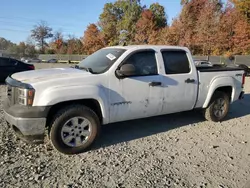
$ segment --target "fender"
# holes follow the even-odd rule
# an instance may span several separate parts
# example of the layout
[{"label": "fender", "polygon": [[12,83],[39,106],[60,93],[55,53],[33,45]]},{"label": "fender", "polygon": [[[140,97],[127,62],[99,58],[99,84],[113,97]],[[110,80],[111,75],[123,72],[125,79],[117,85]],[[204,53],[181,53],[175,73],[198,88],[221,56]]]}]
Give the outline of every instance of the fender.
[{"label": "fender", "polygon": [[108,96],[108,89],[103,86],[99,85],[100,86],[86,85],[82,86],[76,85],[72,85],[70,86],[51,87],[49,88],[44,90],[38,95],[40,96],[35,96],[34,102],[33,105],[36,106],[52,106],[61,102],[71,101],[74,100],[89,99],[93,99],[97,100],[100,105],[103,118],[103,123],[105,124],[109,122],[108,116],[109,117]]},{"label": "fender", "polygon": [[234,77],[225,76],[221,77],[221,76],[217,77],[216,77],[212,80],[211,81],[208,87],[209,87],[208,93],[204,104],[203,103],[203,108],[207,108],[207,106],[208,106],[211,99],[214,93],[218,88],[225,87],[229,86],[232,87],[232,92],[231,101],[233,101],[235,94],[235,88],[236,88],[234,79],[232,78]]}]

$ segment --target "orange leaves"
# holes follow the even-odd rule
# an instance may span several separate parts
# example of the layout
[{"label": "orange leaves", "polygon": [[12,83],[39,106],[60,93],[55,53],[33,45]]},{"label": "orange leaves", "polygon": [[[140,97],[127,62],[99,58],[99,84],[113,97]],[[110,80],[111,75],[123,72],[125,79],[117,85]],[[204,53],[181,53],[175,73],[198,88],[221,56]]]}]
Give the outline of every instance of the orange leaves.
[{"label": "orange leaves", "polygon": [[250,25],[247,21],[243,16],[239,15],[236,23],[233,30],[234,32],[234,34],[232,38],[234,45],[234,52],[237,54],[241,54],[241,53],[245,54],[250,53]]},{"label": "orange leaves", "polygon": [[146,41],[150,43],[149,38],[150,40],[150,35],[154,34],[154,33],[156,30],[156,22],[155,22],[153,13],[149,10],[144,10],[141,15],[141,17],[138,21],[136,25],[136,32],[135,39],[136,43],[141,44],[145,42]]},{"label": "orange leaves", "polygon": [[228,4],[220,19],[219,30],[217,36],[218,36],[217,41],[217,45],[219,49],[220,47],[222,53],[241,54],[246,54],[250,52],[250,24],[248,23],[246,18],[231,4]]},{"label": "orange leaves", "polygon": [[103,47],[104,47],[103,37],[99,30],[95,24],[90,24],[87,28],[87,29],[84,33],[84,38],[83,36],[82,42],[84,47],[84,51],[86,51],[88,55],[98,50]]},{"label": "orange leaves", "polygon": [[85,51],[89,54],[107,45],[116,45],[125,40],[127,44],[156,44],[177,45],[189,47],[194,54],[207,55],[211,54],[222,55],[226,53],[235,54],[243,54],[250,53],[250,24],[247,18],[249,9],[249,0],[232,0],[236,4],[228,3],[224,7],[220,0],[182,0],[182,9],[178,17],[173,20],[170,26],[167,25],[167,17],[163,6],[158,3],[151,4],[149,8],[143,7],[137,3],[131,4],[128,0],[116,1],[113,3],[108,3],[104,6],[104,10],[100,17],[99,23],[100,29],[94,24],[90,24],[84,34],[82,40]]},{"label": "orange leaves", "polygon": [[250,23],[250,0],[232,0],[232,1],[235,5],[236,8],[241,14],[243,16],[247,19],[248,23]]},{"label": "orange leaves", "polygon": [[63,43],[62,39],[58,39],[55,41],[56,49],[60,49],[61,48]]}]

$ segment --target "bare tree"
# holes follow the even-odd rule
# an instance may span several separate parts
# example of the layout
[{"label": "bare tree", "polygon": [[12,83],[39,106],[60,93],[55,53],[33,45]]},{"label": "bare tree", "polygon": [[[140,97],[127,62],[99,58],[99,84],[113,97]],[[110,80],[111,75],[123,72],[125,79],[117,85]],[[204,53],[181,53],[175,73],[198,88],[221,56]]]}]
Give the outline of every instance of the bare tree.
[{"label": "bare tree", "polygon": [[42,52],[44,52],[44,48],[46,44],[47,46],[46,39],[53,37],[52,30],[52,28],[48,26],[48,25],[45,21],[41,21],[36,25],[35,25],[33,29],[31,31],[31,37],[37,42],[39,47],[40,47]]},{"label": "bare tree", "polygon": [[64,38],[64,37],[61,30],[57,30],[59,31],[55,31],[53,35],[53,41],[56,41]]}]

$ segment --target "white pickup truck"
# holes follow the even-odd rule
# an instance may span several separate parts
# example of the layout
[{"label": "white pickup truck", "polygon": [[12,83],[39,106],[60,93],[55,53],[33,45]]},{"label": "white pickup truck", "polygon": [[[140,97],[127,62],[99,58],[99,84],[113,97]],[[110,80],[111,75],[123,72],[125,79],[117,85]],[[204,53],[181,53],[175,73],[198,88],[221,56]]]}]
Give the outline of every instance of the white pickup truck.
[{"label": "white pickup truck", "polygon": [[129,120],[198,109],[202,111],[206,119],[216,122],[224,119],[228,112],[230,103],[243,98],[244,93],[243,89],[245,77],[243,69],[237,68],[224,68],[206,67],[196,68],[189,50],[184,47],[141,45],[137,46],[119,46],[107,47],[97,51],[80,62],[76,67],[45,69],[12,74],[6,79],[8,96],[4,105],[5,118],[19,136],[27,141],[42,141],[47,131],[53,146],[60,152],[66,154],[74,154],[87,151],[96,139],[100,131],[100,126],[105,124]]}]

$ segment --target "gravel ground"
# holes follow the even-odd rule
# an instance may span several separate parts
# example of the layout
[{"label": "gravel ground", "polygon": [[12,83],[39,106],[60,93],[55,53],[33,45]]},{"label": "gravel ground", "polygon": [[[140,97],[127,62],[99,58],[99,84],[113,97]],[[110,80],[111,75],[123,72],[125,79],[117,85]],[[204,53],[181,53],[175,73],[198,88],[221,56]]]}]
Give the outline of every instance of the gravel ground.
[{"label": "gravel ground", "polygon": [[2,102],[5,97],[5,85],[0,86],[0,188],[17,187],[94,187],[124,187],[128,188],[141,187],[178,187],[241,188],[246,185],[250,178],[250,79],[246,79],[247,83],[245,87],[246,95],[244,100],[236,102],[232,106],[227,120],[221,123],[214,123],[206,121],[196,112],[188,112],[114,124],[103,126],[102,134],[99,140],[91,151],[79,155],[69,156],[63,155],[53,150],[49,144],[33,145],[26,144],[19,140],[7,126],[3,119]]}]

